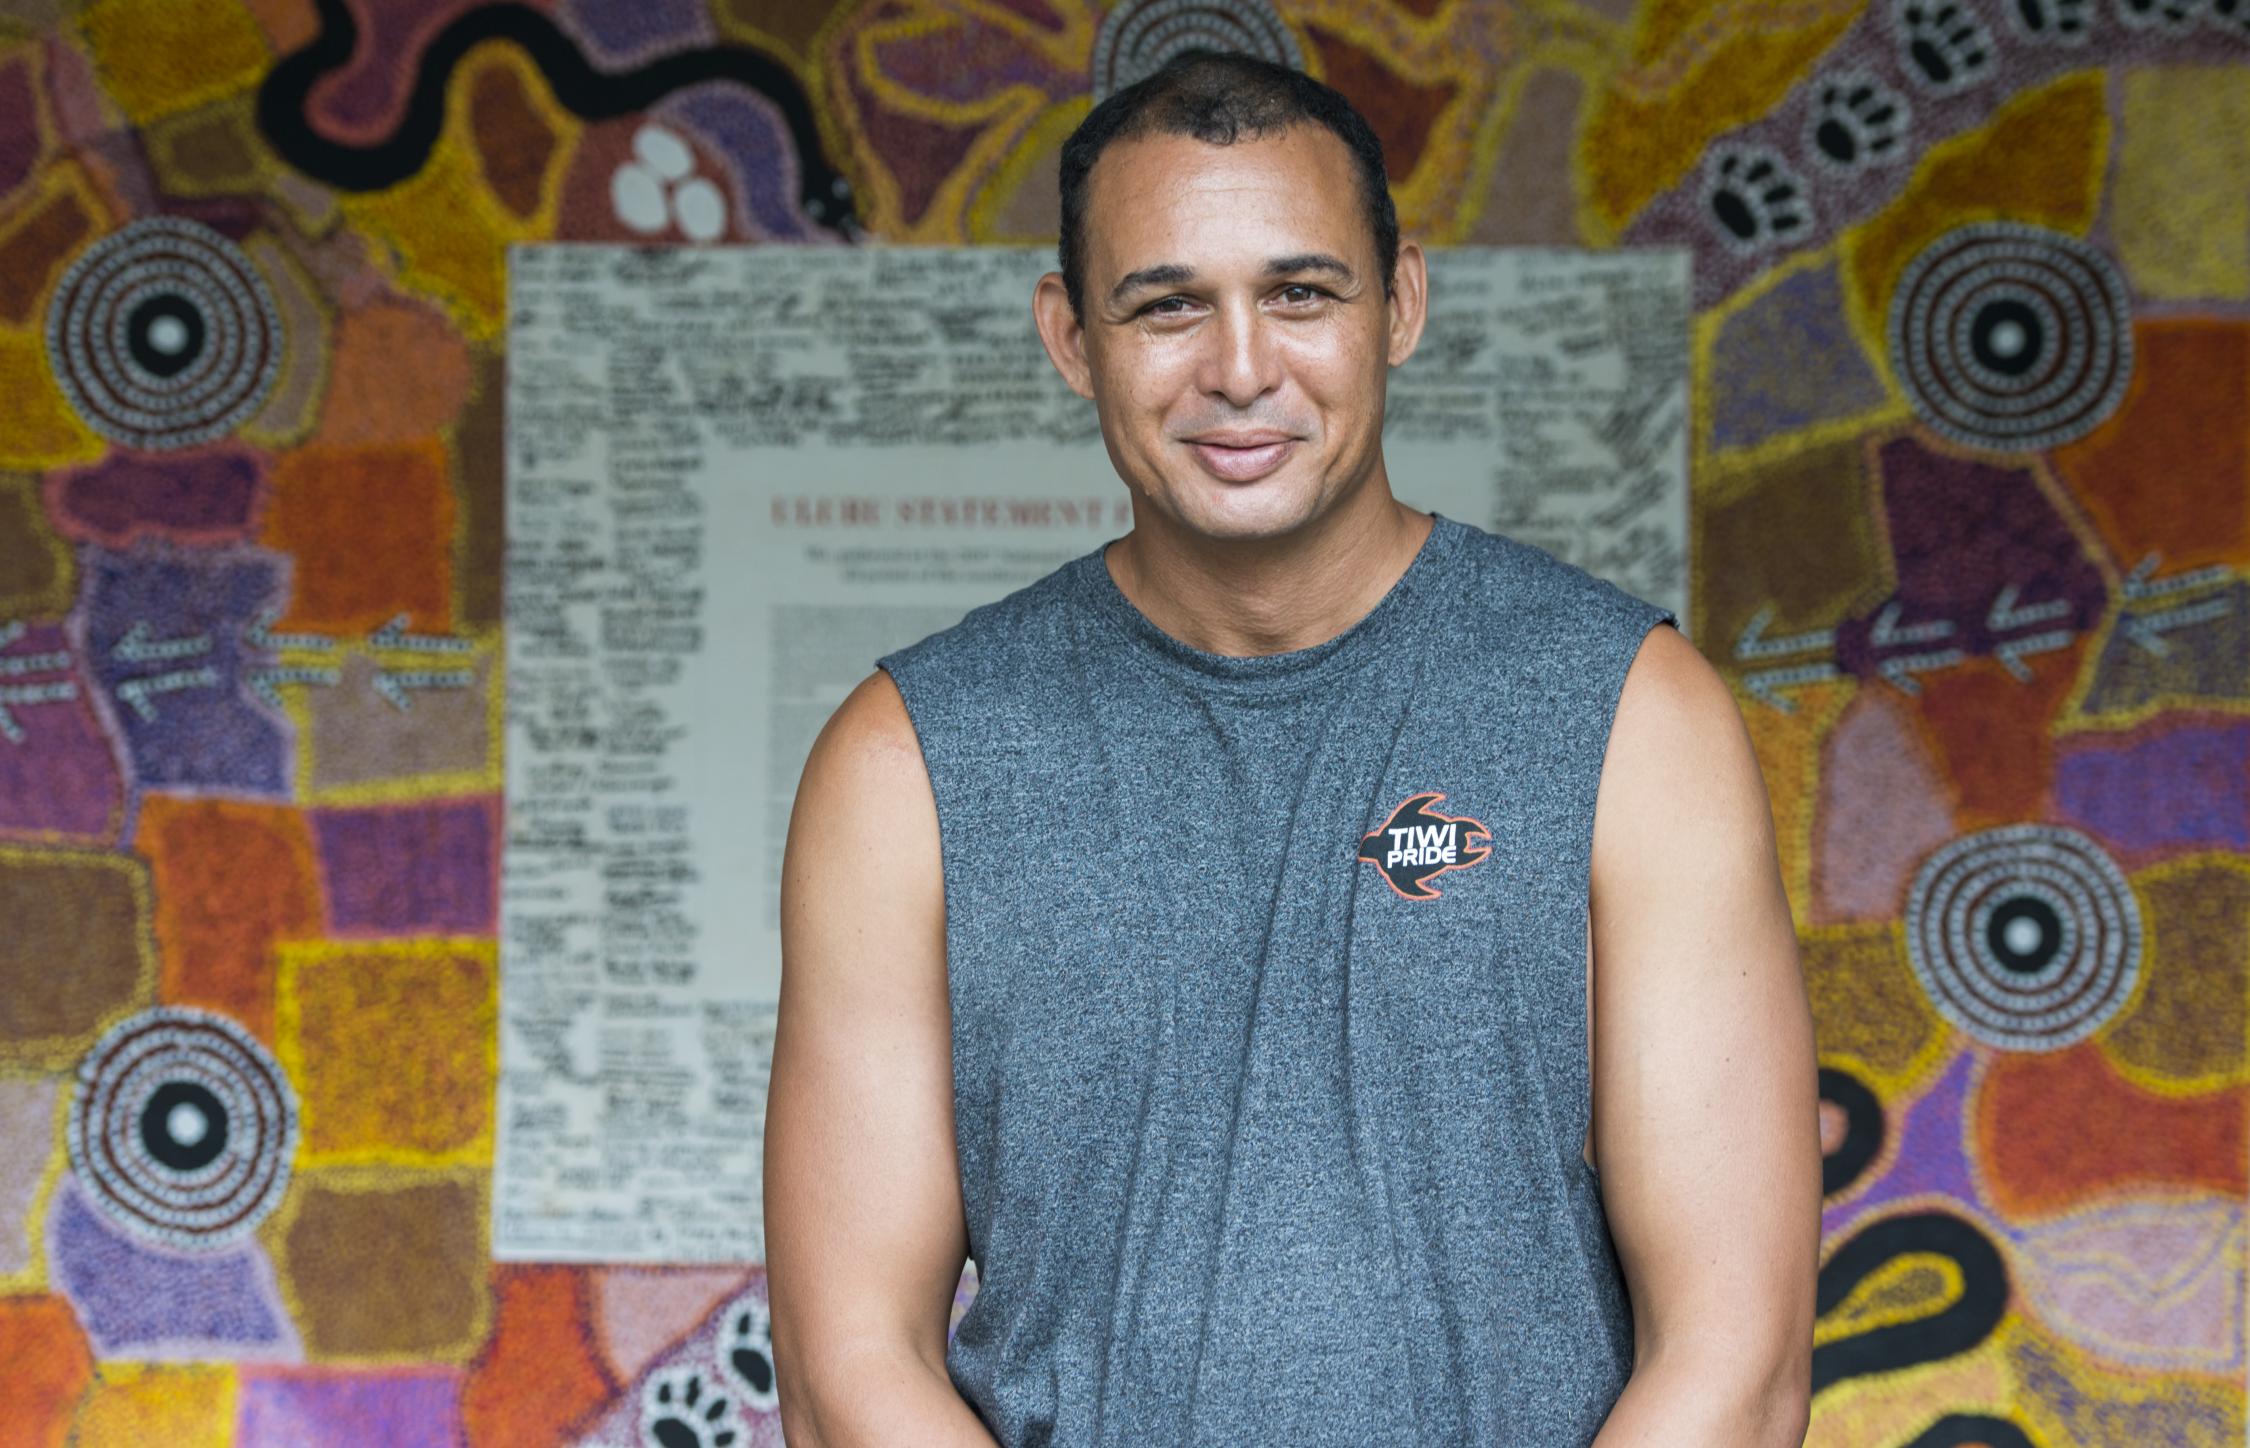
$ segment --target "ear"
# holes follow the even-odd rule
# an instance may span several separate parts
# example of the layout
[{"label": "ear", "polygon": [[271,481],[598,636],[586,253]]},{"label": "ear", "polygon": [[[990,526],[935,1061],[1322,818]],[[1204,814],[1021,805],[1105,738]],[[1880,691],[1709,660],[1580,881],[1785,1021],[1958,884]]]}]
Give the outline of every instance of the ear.
[{"label": "ear", "polygon": [[1426,321],[1427,285],[1426,256],[1418,242],[1402,238],[1396,259],[1389,309],[1388,363],[1394,367],[1401,365],[1415,352]]},{"label": "ear", "polygon": [[1092,399],[1091,370],[1084,352],[1084,330],[1070,303],[1060,272],[1049,272],[1038,280],[1033,299],[1034,321],[1042,343],[1052,364],[1069,387],[1082,398]]}]

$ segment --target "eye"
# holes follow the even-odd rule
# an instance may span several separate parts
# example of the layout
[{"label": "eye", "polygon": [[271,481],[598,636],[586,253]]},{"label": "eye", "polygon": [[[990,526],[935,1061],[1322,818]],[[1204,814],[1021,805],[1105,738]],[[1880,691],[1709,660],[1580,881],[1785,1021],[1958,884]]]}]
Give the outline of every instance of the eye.
[{"label": "eye", "polygon": [[1185,307],[1187,298],[1174,295],[1161,298],[1142,308],[1143,314],[1162,315],[1176,315],[1180,307]]},{"label": "eye", "polygon": [[1307,305],[1331,295],[1323,289],[1311,284],[1301,283],[1291,283],[1282,287],[1277,294],[1286,305]]}]

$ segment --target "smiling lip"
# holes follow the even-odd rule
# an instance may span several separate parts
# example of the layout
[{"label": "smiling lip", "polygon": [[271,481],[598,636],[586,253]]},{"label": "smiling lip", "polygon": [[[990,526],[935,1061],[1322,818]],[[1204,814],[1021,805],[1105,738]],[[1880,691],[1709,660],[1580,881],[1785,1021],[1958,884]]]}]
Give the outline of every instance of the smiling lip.
[{"label": "smiling lip", "polygon": [[1293,450],[1296,439],[1287,434],[1260,430],[1240,433],[1211,433],[1187,440],[1190,448],[1206,471],[1225,481],[1249,483],[1276,470]]}]

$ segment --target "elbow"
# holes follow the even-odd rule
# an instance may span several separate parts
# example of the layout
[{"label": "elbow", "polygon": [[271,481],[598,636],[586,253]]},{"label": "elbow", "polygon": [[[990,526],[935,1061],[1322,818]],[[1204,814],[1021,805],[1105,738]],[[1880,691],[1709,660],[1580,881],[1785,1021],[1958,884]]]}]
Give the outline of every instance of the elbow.
[{"label": "elbow", "polygon": [[1753,1441],[1761,1448],[1801,1448],[1809,1431],[1811,1407],[1811,1365],[1809,1346],[1804,1351],[1793,1351],[1777,1363],[1755,1408]]},{"label": "elbow", "polygon": [[1650,1354],[1637,1362],[1624,1399],[1635,1399],[1627,1420],[1634,1432],[1618,1434],[1619,1442],[1636,1443],[1660,1427],[1665,1436],[1645,1441],[1713,1448],[1801,1448],[1810,1429],[1811,1357],[1808,1332],[1805,1341],[1792,1340],[1788,1349],[1705,1340],[1691,1350]]},{"label": "elbow", "polygon": [[779,1401],[779,1417],[782,1430],[782,1440],[792,1448],[821,1448],[822,1442],[807,1412],[793,1407],[785,1395]]},{"label": "elbow", "polygon": [[792,1448],[851,1448],[907,1442],[950,1448],[992,1447],[993,1440],[945,1375],[941,1346],[936,1357],[915,1344],[896,1339],[838,1338],[833,1334],[816,1332],[811,1343],[785,1329],[777,1315],[774,1342],[777,1399],[784,1440]]},{"label": "elbow", "polygon": [[814,1415],[812,1390],[799,1366],[799,1354],[784,1347],[787,1337],[780,1318],[776,1318],[772,1326],[776,1403],[784,1441],[793,1448],[821,1448],[824,1439]]},{"label": "elbow", "polygon": [[1810,1427],[1810,1394],[1803,1391],[1786,1396],[1776,1395],[1770,1406],[1767,1424],[1759,1442],[1767,1448],[1802,1448]]},{"label": "elbow", "polygon": [[1767,1372],[1746,1378],[1737,1374],[1735,1391],[1729,1393],[1720,1385],[1725,1377],[1707,1369],[1703,1380],[1717,1396],[1709,1400],[1704,1421],[1718,1430],[1703,1436],[1692,1436],[1692,1441],[1752,1448],[1802,1448],[1810,1427],[1809,1361],[1794,1359],[1773,1365]]}]

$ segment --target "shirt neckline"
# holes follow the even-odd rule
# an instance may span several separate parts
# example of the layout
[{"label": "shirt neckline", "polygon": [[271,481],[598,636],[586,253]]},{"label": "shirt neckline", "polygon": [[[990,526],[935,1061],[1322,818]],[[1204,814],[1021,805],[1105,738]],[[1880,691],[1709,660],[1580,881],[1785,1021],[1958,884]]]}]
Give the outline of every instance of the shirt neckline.
[{"label": "shirt neckline", "polygon": [[1237,656],[1202,650],[1165,632],[1126,597],[1106,568],[1106,553],[1114,539],[1075,560],[1070,570],[1075,594],[1130,642],[1134,653],[1164,671],[1241,693],[1293,689],[1328,677],[1364,657],[1375,642],[1428,591],[1426,585],[1458,544],[1465,526],[1433,510],[1431,529],[1407,567],[1376,604],[1351,625],[1322,643],[1272,654]]}]

